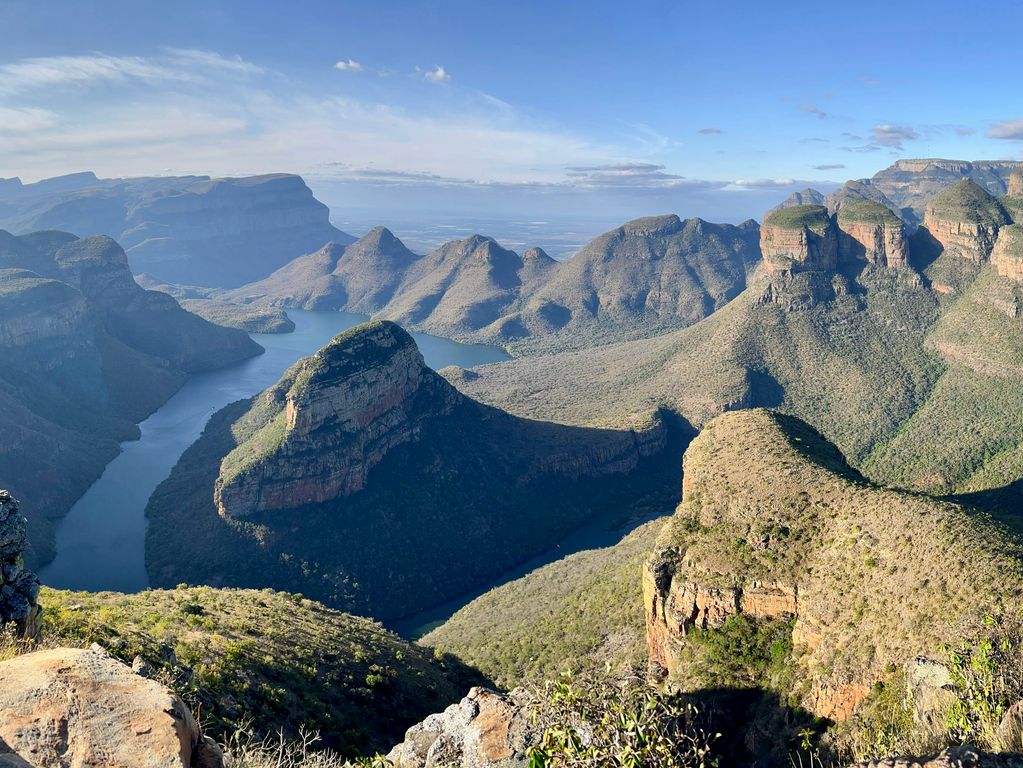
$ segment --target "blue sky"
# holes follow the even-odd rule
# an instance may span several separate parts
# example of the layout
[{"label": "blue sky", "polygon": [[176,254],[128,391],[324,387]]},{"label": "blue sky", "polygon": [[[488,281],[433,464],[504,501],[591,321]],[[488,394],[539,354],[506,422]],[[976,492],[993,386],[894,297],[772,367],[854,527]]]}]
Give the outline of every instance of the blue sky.
[{"label": "blue sky", "polygon": [[1013,2],[791,3],[590,2],[255,2],[84,2],[0,0],[0,174],[29,180],[89,168],[104,176],[177,173],[222,175],[285,171],[303,173],[334,208],[458,210],[523,215],[634,215],[669,211],[730,221],[754,216],[792,189],[868,176],[900,157],[1023,158],[1023,47],[1014,42],[1023,21],[1023,4]]}]

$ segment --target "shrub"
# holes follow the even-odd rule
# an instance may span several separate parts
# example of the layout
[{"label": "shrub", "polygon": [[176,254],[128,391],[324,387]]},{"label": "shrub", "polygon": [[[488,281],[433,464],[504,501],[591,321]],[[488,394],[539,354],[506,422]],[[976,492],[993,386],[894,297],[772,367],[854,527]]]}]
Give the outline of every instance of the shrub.
[{"label": "shrub", "polygon": [[615,680],[608,667],[603,674],[593,673],[578,677],[566,676],[557,681],[549,681],[536,691],[535,721],[542,735],[539,743],[529,751],[530,768],[594,768],[598,766],[625,768],[701,768],[717,764],[711,753],[711,745],[718,735],[705,733],[700,726],[697,709],[681,695],[663,692],[650,687],[637,675]]}]

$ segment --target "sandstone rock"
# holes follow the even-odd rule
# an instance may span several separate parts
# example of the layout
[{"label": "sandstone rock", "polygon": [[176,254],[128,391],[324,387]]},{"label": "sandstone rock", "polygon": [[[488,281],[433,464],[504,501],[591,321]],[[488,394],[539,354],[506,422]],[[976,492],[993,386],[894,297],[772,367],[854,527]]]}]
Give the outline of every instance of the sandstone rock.
[{"label": "sandstone rock", "polygon": [[1023,768],[1023,755],[984,753],[971,746],[960,746],[947,749],[939,754],[928,757],[898,757],[884,758],[856,764],[859,768]]},{"label": "sandstone rock", "polygon": [[960,183],[936,196],[927,207],[924,218],[924,226],[946,252],[979,263],[985,263],[990,257],[998,235],[999,228],[1011,223],[1006,211],[990,193],[968,179],[963,179]]},{"label": "sandstone rock", "polygon": [[907,267],[909,262],[909,247],[903,224],[894,213],[876,201],[854,199],[846,201],[839,210],[837,217],[839,232],[839,258],[841,262],[849,264],[865,261],[873,267],[884,268]]},{"label": "sandstone rock", "polygon": [[223,760],[218,748],[200,734],[198,725],[182,701],[166,687],[132,673],[131,669],[101,651],[59,648],[19,656],[0,665],[0,741],[32,767],[73,766],[77,768],[222,768]]},{"label": "sandstone rock", "polygon": [[37,577],[23,568],[23,554],[27,545],[27,520],[20,512],[18,503],[6,490],[0,490],[0,627],[14,621],[21,636],[37,638],[39,631],[39,607],[36,602],[40,586]]},{"label": "sandstone rock", "polygon": [[535,734],[530,723],[529,697],[520,689],[504,695],[479,687],[472,689],[466,698],[409,729],[404,742],[394,747],[387,756],[396,768],[524,768],[528,765],[527,750],[534,742]]},{"label": "sandstone rock", "polygon": [[1023,224],[1014,224],[1000,229],[997,241],[992,252],[991,259],[999,274],[1003,276],[1018,282],[1023,282]]},{"label": "sandstone rock", "polygon": [[789,276],[796,272],[817,271],[834,271],[838,262],[838,242],[836,229],[826,207],[817,205],[806,205],[784,208],[776,211],[765,219],[760,235],[761,250],[767,270],[774,275]]},{"label": "sandstone rock", "polygon": [[1023,170],[1018,170],[1010,175],[1007,182],[1007,197],[1017,199],[1023,199]]},{"label": "sandstone rock", "polygon": [[[266,397],[283,399],[284,412],[249,443],[270,442],[272,462],[259,455],[249,461],[254,451],[244,445],[224,459],[215,491],[215,503],[223,516],[247,515],[267,510],[287,509],[351,495],[363,488],[370,470],[393,448],[416,437],[420,419],[449,411],[460,396],[428,368],[411,337],[394,323],[380,322],[340,336],[304,363],[288,391],[272,390]],[[436,400],[429,409],[417,408],[420,397]]]}]

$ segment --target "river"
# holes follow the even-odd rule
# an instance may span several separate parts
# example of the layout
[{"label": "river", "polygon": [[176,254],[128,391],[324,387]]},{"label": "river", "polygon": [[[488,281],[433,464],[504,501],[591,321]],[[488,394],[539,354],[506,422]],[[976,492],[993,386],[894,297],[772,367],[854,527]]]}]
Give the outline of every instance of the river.
[{"label": "river", "polygon": [[[225,405],[253,395],[274,384],[292,363],[319,350],[335,335],[368,319],[364,316],[346,313],[288,310],[297,327],[291,334],[252,334],[253,338],[267,350],[264,354],[225,369],[193,376],[177,393],[140,425],[141,439],[123,443],[121,452],[106,468],[104,472],[56,526],[56,558],[38,572],[41,581],[48,586],[75,590],[137,592],[149,586],[145,566],[145,507],[156,486],[166,478],[184,451],[199,437],[210,416]],[[450,365],[469,367],[506,360],[509,356],[498,348],[481,345],[468,345],[424,334],[413,334],[428,366],[437,369]]]}]

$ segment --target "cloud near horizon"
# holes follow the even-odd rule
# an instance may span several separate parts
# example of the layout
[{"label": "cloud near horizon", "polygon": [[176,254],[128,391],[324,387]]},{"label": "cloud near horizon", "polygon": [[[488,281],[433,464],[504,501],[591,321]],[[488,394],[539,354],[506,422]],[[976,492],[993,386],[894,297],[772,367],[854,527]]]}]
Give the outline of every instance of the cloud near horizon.
[{"label": "cloud near horizon", "polygon": [[994,123],[989,129],[985,135],[989,138],[1002,140],[1023,141],[1023,120],[1009,120]]}]

